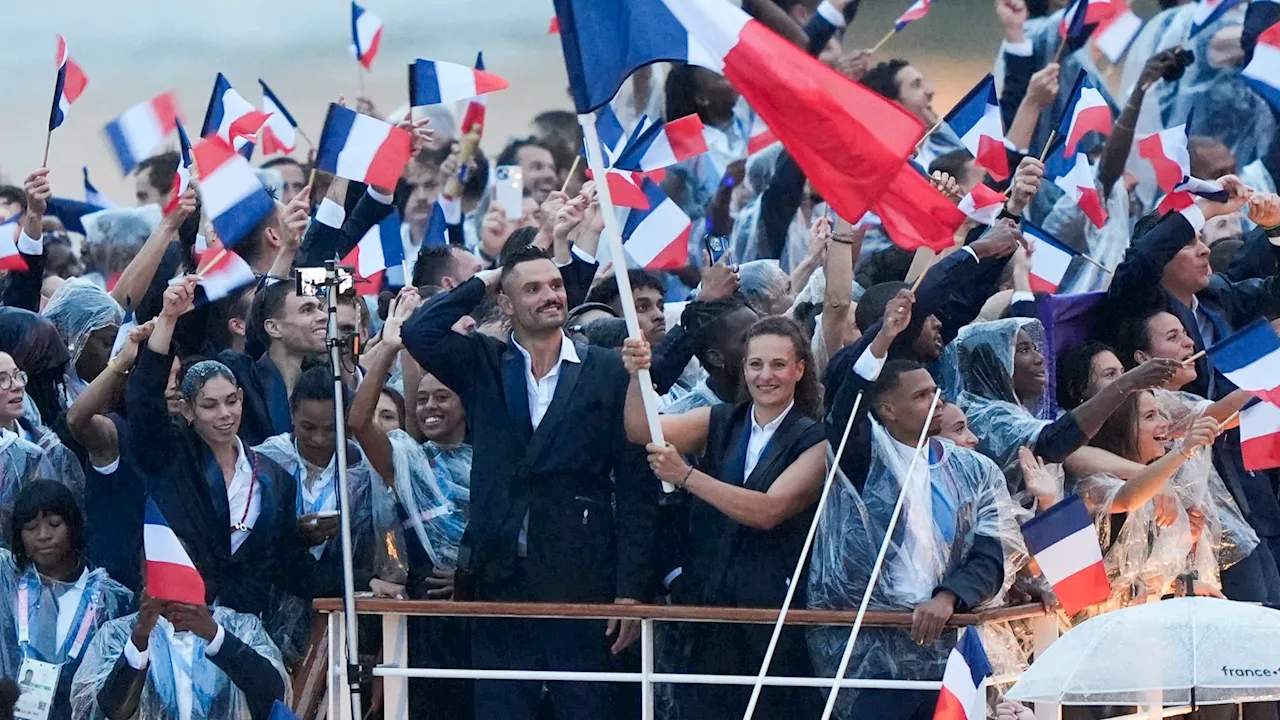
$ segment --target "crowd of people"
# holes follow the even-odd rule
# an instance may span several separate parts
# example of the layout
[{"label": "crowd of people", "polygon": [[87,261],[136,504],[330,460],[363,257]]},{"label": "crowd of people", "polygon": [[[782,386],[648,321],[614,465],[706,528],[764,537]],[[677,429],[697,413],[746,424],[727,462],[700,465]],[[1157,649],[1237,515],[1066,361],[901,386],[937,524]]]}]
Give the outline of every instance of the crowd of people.
[{"label": "crowd of people", "polygon": [[[347,255],[371,228],[398,212],[406,281],[337,300],[355,591],[392,599],[779,607],[853,610],[871,586],[871,608],[910,612],[911,628],[862,628],[847,677],[936,681],[957,638],[952,615],[1056,598],[1029,554],[1020,526],[1060,502],[1079,496],[1096,525],[1111,595],[1061,622],[1064,627],[1125,606],[1188,593],[1280,605],[1280,473],[1245,470],[1237,419],[1250,400],[1202,352],[1258,318],[1280,318],[1280,156],[1275,109],[1239,77],[1261,31],[1280,19],[1276,3],[1243,3],[1188,41],[1195,4],[1164,0],[1120,62],[1110,63],[1091,46],[1058,53],[1062,0],[994,0],[1003,40],[995,67],[1012,178],[991,179],[934,109],[931,81],[908,61],[844,47],[858,0],[748,0],[753,16],[933,129],[912,160],[955,203],[982,182],[1007,195],[992,226],[966,221],[947,251],[905,251],[875,218],[835,218],[781,142],[749,154],[754,112],[725,78],[699,67],[664,63],[640,69],[611,103],[626,131],[645,118],[699,116],[709,151],[668,168],[661,186],[693,221],[685,268],[652,273],[609,253],[598,192],[581,167],[582,135],[573,112],[548,109],[493,159],[469,154],[448,109],[383,114],[365,97],[358,109],[412,131],[414,154],[395,187],[374,187],[311,170],[311,160],[279,155],[258,164],[257,174],[276,206],[234,249],[260,279],[211,302],[197,269],[214,233],[195,182],[167,215],[180,155],[161,151],[136,168],[137,208],[105,208],[68,198],[73,181],[40,168],[0,191],[0,214],[24,264],[0,278],[0,669],[51,718],[265,719],[290,690],[312,629],[311,600],[343,594],[334,395],[326,297],[300,294],[294,271]],[[410,665],[459,669],[606,670],[638,667],[638,622],[440,617],[409,621]],[[487,680],[412,680],[410,717],[448,719],[639,717],[635,685]],[[1096,227],[1070,194],[1046,179],[1043,149],[1081,71],[1120,109],[1109,136],[1084,138],[1107,219]],[[661,671],[754,676],[770,643],[769,625],[661,623],[655,646]],[[1136,150],[1136,138],[1182,121],[1191,109],[1190,174],[1218,183],[1223,192],[1169,209]],[[143,541],[157,521],[170,527],[206,584],[204,604],[150,596]],[[771,673],[834,678],[849,628],[794,626],[781,632]],[[742,717],[751,688],[731,685],[659,685],[658,715],[674,720]],[[936,691],[842,689],[835,710],[844,719],[933,717]],[[1078,252],[1055,293],[1033,292],[1029,221]],[[996,668],[1014,672],[1030,663],[1028,629],[1014,622],[976,628]],[[820,717],[826,690],[769,687],[755,717]],[[524,202],[517,213],[499,205],[490,179],[499,165],[521,168]],[[461,177],[460,211],[441,241],[430,228],[445,185]],[[1027,719],[1030,710],[991,695],[990,717]],[[662,414],[653,422],[640,377],[651,380]],[[1274,703],[1244,706],[1248,718],[1277,718]],[[1090,309],[1067,318],[1063,302],[1084,297]],[[1071,717],[1105,717],[1107,708],[1068,708]],[[376,658],[373,632],[361,648]]]}]

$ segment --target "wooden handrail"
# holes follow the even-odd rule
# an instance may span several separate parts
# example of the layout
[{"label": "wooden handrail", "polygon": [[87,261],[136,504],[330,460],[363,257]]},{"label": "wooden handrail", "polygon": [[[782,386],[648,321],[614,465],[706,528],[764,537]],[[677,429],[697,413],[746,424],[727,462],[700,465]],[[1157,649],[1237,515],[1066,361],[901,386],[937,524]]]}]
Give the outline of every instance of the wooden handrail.
[{"label": "wooden handrail", "polygon": [[[766,608],[713,607],[693,606],[544,603],[512,603],[398,600],[365,597],[356,599],[357,614],[425,616],[514,617],[588,619],[607,619],[614,618],[677,621],[771,624],[777,621],[778,610]],[[1047,612],[1043,605],[1029,604],[972,613],[956,613],[947,623],[956,627],[1045,616]],[[853,622],[857,610],[792,610],[787,615],[787,624],[808,625],[847,625]],[[864,620],[865,626],[886,627],[911,627],[912,611],[868,610]],[[315,610],[323,613],[342,612],[342,599],[324,598],[313,601]]]}]

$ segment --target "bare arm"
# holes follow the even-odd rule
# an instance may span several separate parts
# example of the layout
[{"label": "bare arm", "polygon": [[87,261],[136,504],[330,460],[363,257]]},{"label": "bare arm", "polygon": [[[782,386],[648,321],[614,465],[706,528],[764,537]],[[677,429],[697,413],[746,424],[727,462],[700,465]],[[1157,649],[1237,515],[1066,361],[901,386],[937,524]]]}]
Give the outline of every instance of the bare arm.
[{"label": "bare arm", "polygon": [[273,277],[279,278],[288,277],[291,271],[301,243],[302,238],[310,219],[310,202],[311,186],[307,184],[291,201],[285,208],[283,216],[281,240],[279,248],[268,273]]},{"label": "bare arm", "polygon": [[169,244],[176,236],[180,226],[195,208],[196,202],[196,194],[194,188],[189,188],[180,200],[176,210],[163,218],[121,274],[110,294],[122,307],[130,305],[133,299],[141,299],[145,293],[162,261]]},{"label": "bare arm", "polygon": [[416,403],[416,392],[424,375],[423,369],[413,357],[406,351],[401,350],[402,385],[404,392],[404,402],[406,407],[405,418],[405,431],[421,443],[425,438],[418,424],[417,414],[414,410]]},{"label": "bare arm", "polygon": [[739,523],[755,529],[770,530],[801,513],[817,501],[826,469],[826,443],[818,443],[807,450],[779,476],[766,492],[751,490],[721,481],[695,469],[690,475],[684,487],[688,491]]},{"label": "bare arm", "polygon": [[1045,108],[1050,106],[1057,96],[1059,88],[1058,75],[1060,66],[1056,63],[1051,63],[1032,76],[1027,93],[1017,111],[1006,135],[1006,140],[1020,151],[1029,151],[1039,117]]},{"label": "bare arm", "polygon": [[1218,423],[1211,418],[1200,418],[1188,433],[1182,448],[1167,453],[1162,457],[1144,468],[1131,479],[1127,481],[1114,498],[1111,509],[1112,513],[1128,512],[1140,507],[1160,493],[1164,486],[1191,456],[1194,451],[1201,447],[1211,445],[1220,430]]},{"label": "bare arm", "polygon": [[397,354],[403,347],[401,332],[402,324],[409,318],[421,302],[415,288],[408,287],[401,290],[389,311],[380,342],[368,355],[368,376],[358,390],[350,410],[349,427],[364,451],[371,465],[389,487],[395,487],[395,474],[392,448],[387,434],[375,420],[376,410],[384,380],[389,372]]},{"label": "bare arm", "polygon": [[[865,234],[865,229],[848,231],[848,223],[840,220],[840,234],[832,236],[827,251],[827,261],[825,266],[826,280],[822,318],[822,329],[828,357],[834,356],[842,347],[852,305],[851,301],[854,270],[854,263],[859,255]],[[815,224],[815,242],[818,225]],[[827,222],[823,218],[819,223]]]},{"label": "bare arm", "polygon": [[1105,473],[1124,479],[1133,478],[1146,467],[1142,464],[1127,459],[1103,449],[1090,446],[1085,446],[1071,453],[1064,461],[1063,466],[1072,476],[1085,477],[1089,475]]},{"label": "bare arm", "polygon": [[123,397],[128,374],[135,364],[141,344],[149,338],[155,325],[153,320],[130,330],[123,348],[119,354],[108,362],[106,369],[96,377],[68,409],[66,417],[67,426],[74,437],[85,447],[92,465],[96,467],[109,466],[119,458],[119,439],[115,423],[105,415],[117,398]]},{"label": "bare arm", "polygon": [[[649,369],[652,354],[646,342],[636,338],[628,338],[625,342],[622,354],[624,363],[631,377],[624,409],[624,425],[629,442],[648,445],[652,439],[648,424],[637,373],[638,369]],[[701,408],[676,415],[661,415],[660,419],[664,440],[683,454],[700,454],[705,449],[710,421],[710,408]]]}]

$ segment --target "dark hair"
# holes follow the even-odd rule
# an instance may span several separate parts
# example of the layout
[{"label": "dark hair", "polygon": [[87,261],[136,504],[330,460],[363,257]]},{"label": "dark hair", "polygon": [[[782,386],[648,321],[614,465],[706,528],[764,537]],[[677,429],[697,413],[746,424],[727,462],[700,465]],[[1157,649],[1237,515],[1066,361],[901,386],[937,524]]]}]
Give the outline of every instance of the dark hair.
[{"label": "dark hair", "polygon": [[1149,322],[1155,315],[1167,311],[1161,310],[1153,310],[1143,313],[1124,315],[1115,319],[1115,324],[1110,335],[1111,345],[1123,366],[1127,369],[1132,369],[1140,363],[1134,358],[1137,351],[1149,352],[1151,343]]},{"label": "dark hair", "polygon": [[541,113],[533,118],[532,124],[548,131],[537,134],[540,142],[550,150],[558,168],[567,172],[582,149],[582,137],[576,114],[566,110],[549,110]]},{"label": "dark hair", "polygon": [[1163,217],[1157,210],[1143,216],[1136,221],[1131,237],[1134,241],[1150,232],[1159,222]]},{"label": "dark hair", "polygon": [[454,245],[436,245],[430,246],[424,245],[420,250],[415,263],[412,281],[413,286],[433,285],[440,286],[443,278],[452,274],[457,270],[457,261],[453,253]]},{"label": "dark hair", "polygon": [[136,173],[141,178],[145,173],[149,183],[162,194],[166,195],[172,191],[177,167],[181,158],[177,151],[165,151],[145,159],[137,164]]},{"label": "dark hair", "polygon": [[11,185],[0,185],[0,202],[9,203],[14,203],[20,206],[20,214],[25,213],[27,207],[25,191],[19,187]]},{"label": "dark hair", "polygon": [[315,363],[301,372],[289,398],[291,411],[296,411],[299,404],[304,401],[318,401],[331,403],[333,398],[333,378],[330,370],[324,363]]},{"label": "dark hair", "polygon": [[928,167],[928,172],[931,176],[935,172],[944,172],[959,182],[963,177],[965,170],[965,165],[973,161],[974,157],[965,149],[958,149],[935,158]]},{"label": "dark hair", "polygon": [[481,149],[477,147],[473,159],[475,165],[474,170],[469,173],[463,186],[462,195],[463,199],[478,199],[482,198],[488,187],[490,167],[489,161]]},{"label": "dark hair", "polygon": [[914,253],[907,251],[895,245],[871,253],[855,268],[855,279],[862,287],[867,288],[886,282],[904,280],[914,259]]},{"label": "dark hair", "polygon": [[0,720],[12,720],[15,706],[20,695],[20,691],[16,682],[13,679],[5,678],[0,680]]},{"label": "dark hair", "polygon": [[621,348],[628,334],[625,319],[615,317],[597,318],[585,326],[582,330],[588,344],[611,349]]},{"label": "dark hair", "polygon": [[[422,167],[436,167],[438,174],[439,166],[449,157],[451,147],[447,144],[439,148],[425,148],[411,159],[410,164]],[[412,192],[412,187],[406,182],[403,176],[398,180],[393,193],[393,202],[397,211],[403,217]],[[442,188],[446,178],[440,178]]]},{"label": "dark hair", "polygon": [[787,338],[791,341],[797,360],[805,363],[804,372],[795,389],[794,401],[796,408],[812,419],[819,420],[822,416],[822,396],[816,367],[810,346],[798,324],[786,316],[772,316],[759,319],[746,334],[747,345],[755,338],[763,336],[775,336]]},{"label": "dark hair", "polygon": [[[591,287],[587,294],[585,302],[593,302],[611,305],[619,300],[619,294],[616,282],[611,274]],[[665,286],[658,278],[642,269],[629,269],[627,273],[633,290],[649,289],[657,291],[661,294],[665,293]]]},{"label": "dark hair", "polygon": [[222,349],[230,348],[233,340],[231,331],[228,326],[229,321],[233,319],[246,320],[246,334],[249,314],[254,297],[254,286],[249,286],[233,293],[229,296],[210,304],[207,327],[209,341],[215,347]]},{"label": "dark hair", "polygon": [[744,297],[736,293],[727,297],[709,301],[690,302],[682,312],[681,325],[688,334],[696,356],[702,359],[718,338],[718,326],[721,319],[743,308],[750,308]]},{"label": "dark hair", "polygon": [[1082,344],[1069,347],[1056,360],[1055,372],[1057,401],[1060,408],[1070,411],[1089,399],[1088,390],[1094,358],[1102,352],[1117,353],[1114,349],[1107,345],[1097,341],[1089,341]]},{"label": "dark hair", "polygon": [[390,398],[396,408],[401,427],[404,427],[406,418],[406,405],[404,397],[397,391],[393,388],[385,385],[380,390],[381,394]]},{"label": "dark hair", "polygon": [[42,514],[58,515],[67,527],[71,551],[83,557],[85,546],[83,517],[72,491],[60,483],[49,479],[38,479],[22,487],[15,499],[11,519],[10,547],[17,567],[23,568],[31,561],[22,540],[22,529],[25,524],[36,519]]},{"label": "dark hair", "polygon": [[1139,418],[1138,407],[1140,397],[1150,392],[1145,390],[1128,396],[1107,419],[1090,441],[1091,446],[1106,450],[1124,458],[1137,462],[1140,458],[1136,432]]},{"label": "dark hair", "polygon": [[905,60],[896,58],[877,64],[866,72],[860,81],[862,85],[888,99],[896,102],[900,96],[900,85],[897,78],[898,73],[910,63]]},{"label": "dark hair", "polygon": [[532,147],[544,149],[555,158],[555,151],[550,147],[536,138],[531,137],[513,139],[501,152],[494,162],[495,166],[514,165],[519,165],[519,150],[528,147]]},{"label": "dark hair", "polygon": [[508,237],[499,253],[498,264],[503,267],[508,266],[518,251],[532,247],[538,232],[536,228],[528,227],[523,227],[515,230]]},{"label": "dark hair", "polygon": [[665,119],[669,121],[697,113],[698,109],[697,100],[696,67],[692,65],[673,63],[668,71],[664,87],[665,105]]},{"label": "dark hair", "polygon": [[531,245],[526,245],[522,247],[512,249],[506,256],[502,264],[499,281],[502,285],[518,265],[525,262],[540,260],[550,260],[548,253],[539,247]]},{"label": "dark hair", "polygon": [[868,389],[865,401],[872,412],[876,412],[880,399],[885,395],[897,389],[900,384],[900,379],[903,374],[917,370],[927,370],[924,365],[912,360],[890,359],[883,366],[876,382],[872,383]]},{"label": "dark hair", "polygon": [[266,332],[264,323],[268,319],[278,319],[284,311],[287,297],[297,289],[292,273],[288,278],[267,284],[256,292],[251,303],[247,333],[256,338],[262,348],[267,348],[272,340]]},{"label": "dark hair", "polygon": [[1216,273],[1228,271],[1237,254],[1244,247],[1244,241],[1238,236],[1224,238],[1214,243],[1210,249],[1210,255],[1209,260],[1212,271]]},{"label": "dark hair", "polygon": [[236,246],[236,252],[251,266],[256,264],[263,259],[263,255],[266,250],[266,233],[268,229],[278,229],[278,221],[276,209],[273,202],[273,207],[244,237]]},{"label": "dark hair", "polygon": [[266,169],[271,169],[286,165],[295,167],[301,170],[304,170],[304,165],[294,158],[285,156],[279,156],[266,161],[261,164],[259,168]]},{"label": "dark hair", "polygon": [[854,317],[855,323],[860,332],[864,333],[876,323],[882,319],[888,303],[897,295],[899,291],[908,287],[905,282],[891,281],[870,286],[866,290],[855,308]]}]

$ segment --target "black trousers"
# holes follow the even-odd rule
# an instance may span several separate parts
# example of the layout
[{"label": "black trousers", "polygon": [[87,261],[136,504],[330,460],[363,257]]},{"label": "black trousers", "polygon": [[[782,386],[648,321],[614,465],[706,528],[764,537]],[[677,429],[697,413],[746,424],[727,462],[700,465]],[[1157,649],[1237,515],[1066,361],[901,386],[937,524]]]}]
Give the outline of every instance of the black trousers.
[{"label": "black trousers", "polygon": [[[687,671],[695,674],[757,675],[773,630],[773,625],[725,624],[699,624],[687,625]],[[674,692],[681,720],[734,720],[743,717],[753,687],[736,685],[681,685],[675,686]],[[764,686],[753,717],[763,720],[778,718],[816,718],[821,715],[824,699],[818,688]],[[770,675],[814,676],[802,626],[788,626],[781,634],[770,665]]]}]

